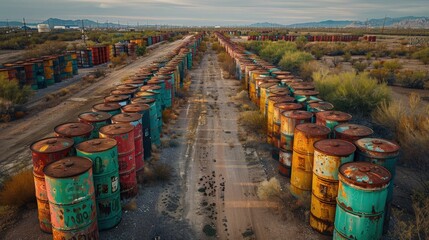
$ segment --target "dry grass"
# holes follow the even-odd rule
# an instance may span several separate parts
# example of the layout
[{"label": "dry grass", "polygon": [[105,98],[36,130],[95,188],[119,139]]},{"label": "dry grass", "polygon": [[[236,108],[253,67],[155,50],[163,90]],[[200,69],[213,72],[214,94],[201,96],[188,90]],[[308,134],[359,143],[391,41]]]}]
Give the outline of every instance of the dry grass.
[{"label": "dry grass", "polygon": [[2,189],[0,193],[0,205],[8,205],[20,207],[28,203],[35,202],[35,191],[33,174],[31,169],[21,172],[9,178],[4,184]]},{"label": "dry grass", "polygon": [[384,103],[380,105],[374,113],[373,116],[374,121],[379,124],[385,126],[393,132],[396,140],[401,147],[404,153],[401,159],[406,163],[424,170],[429,169],[429,121],[429,106],[424,109],[421,108],[421,100],[419,95],[412,93],[409,98],[409,102],[405,105],[399,101],[392,102],[391,104]]},{"label": "dry grass", "polygon": [[177,118],[177,116],[172,109],[165,109],[162,113],[162,117],[163,123],[169,124],[168,123],[172,120],[176,120]]},{"label": "dry grass", "polygon": [[255,131],[255,130],[264,135],[267,131],[267,122],[264,116],[258,111],[244,111],[246,112],[241,112],[240,115],[239,121],[247,130],[251,131]]},{"label": "dry grass", "polygon": [[155,163],[150,163],[145,165],[144,171],[143,176],[144,174],[144,182],[146,182],[167,181],[171,179],[173,171],[173,168],[169,165],[164,163],[160,163],[159,162]]}]

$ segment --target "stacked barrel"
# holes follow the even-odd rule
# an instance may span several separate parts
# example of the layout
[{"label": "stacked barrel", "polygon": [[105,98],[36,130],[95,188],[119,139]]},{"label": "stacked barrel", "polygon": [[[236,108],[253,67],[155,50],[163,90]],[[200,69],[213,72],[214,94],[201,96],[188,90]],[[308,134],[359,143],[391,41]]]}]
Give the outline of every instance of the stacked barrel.
[{"label": "stacked barrel", "polygon": [[[395,168],[399,153],[399,146],[385,139],[370,138],[373,132],[370,128],[361,125],[349,123],[353,116],[345,112],[336,111],[333,105],[318,97],[318,92],[312,82],[304,82],[288,72],[282,71],[251,53],[236,45],[220,33],[216,33],[219,43],[235,61],[236,77],[242,81],[243,86],[252,102],[259,107],[261,113],[267,120],[267,142],[273,146],[273,158],[279,161],[279,174],[290,178],[290,193],[305,203],[308,198],[310,209],[310,226],[318,232],[330,235],[334,234],[334,239],[380,239],[383,231],[386,232],[388,227],[393,196],[393,181],[395,174]],[[327,42],[329,38],[319,38]],[[372,225],[369,219],[375,220]],[[339,40],[343,38],[330,38]]]}]

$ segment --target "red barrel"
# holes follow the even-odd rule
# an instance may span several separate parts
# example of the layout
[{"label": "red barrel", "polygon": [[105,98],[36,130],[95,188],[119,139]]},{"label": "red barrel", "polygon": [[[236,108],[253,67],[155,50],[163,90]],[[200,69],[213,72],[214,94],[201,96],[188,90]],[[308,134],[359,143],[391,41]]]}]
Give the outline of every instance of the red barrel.
[{"label": "red barrel", "polygon": [[50,216],[49,204],[47,196],[43,169],[48,164],[59,160],[70,155],[74,143],[72,139],[59,137],[52,137],[48,138],[42,139],[31,144],[30,148],[32,152],[33,170],[34,179],[36,196],[37,200],[38,212],[39,224],[42,231],[47,232],[52,232]]},{"label": "red barrel", "polygon": [[105,126],[100,129],[100,138],[111,138],[117,140],[118,154],[119,172],[120,180],[121,198],[128,198],[136,196],[138,191],[136,175],[135,151],[134,134],[134,126],[128,123],[118,123]]}]

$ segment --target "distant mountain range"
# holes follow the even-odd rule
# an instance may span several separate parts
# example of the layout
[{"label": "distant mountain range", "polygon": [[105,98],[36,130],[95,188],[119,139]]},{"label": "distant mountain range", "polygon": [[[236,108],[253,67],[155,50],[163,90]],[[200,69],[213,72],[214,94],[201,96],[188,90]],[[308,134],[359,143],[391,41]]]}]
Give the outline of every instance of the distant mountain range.
[{"label": "distant mountain range", "polygon": [[[111,28],[126,27],[126,25],[119,25],[116,23],[98,23],[95,21],[90,20],[86,19],[82,20],[66,20],[55,18],[49,18],[49,19],[42,22],[36,23],[26,23],[27,26],[35,26],[38,24],[48,24],[52,28],[55,26],[75,26],[82,27],[82,21],[84,27],[88,27],[97,28],[95,27],[103,28],[107,28],[107,27]],[[10,26],[11,27],[19,27],[23,26],[23,22],[15,21],[10,21],[8,22],[4,21],[0,21],[0,27]]]},{"label": "distant mountain range", "polygon": [[406,16],[408,17],[389,18],[371,19],[367,21],[361,21],[339,20],[328,20],[317,22],[300,23],[287,25],[283,25],[274,23],[256,23],[247,26],[252,27],[261,28],[268,27],[266,28],[273,27],[296,28],[346,28],[350,27],[352,28],[369,27],[376,28],[383,27],[383,25],[388,28],[429,28],[429,17],[422,17]]}]

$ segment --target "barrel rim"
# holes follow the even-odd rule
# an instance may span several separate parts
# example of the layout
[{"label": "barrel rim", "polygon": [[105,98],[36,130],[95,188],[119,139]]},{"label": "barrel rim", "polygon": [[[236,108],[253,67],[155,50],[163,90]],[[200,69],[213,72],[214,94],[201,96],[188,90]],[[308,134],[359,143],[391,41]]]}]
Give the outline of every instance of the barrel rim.
[{"label": "barrel rim", "polygon": [[[75,144],[73,139],[72,138],[57,136],[59,137],[49,137],[40,139],[31,143],[30,148],[31,151],[39,153],[55,153],[63,151],[67,149],[71,149],[74,145]],[[62,149],[55,151],[46,152],[42,152],[38,150],[34,149],[34,145],[40,142],[45,140],[49,140],[50,139],[61,139],[69,141],[71,144],[71,145]]]}]

